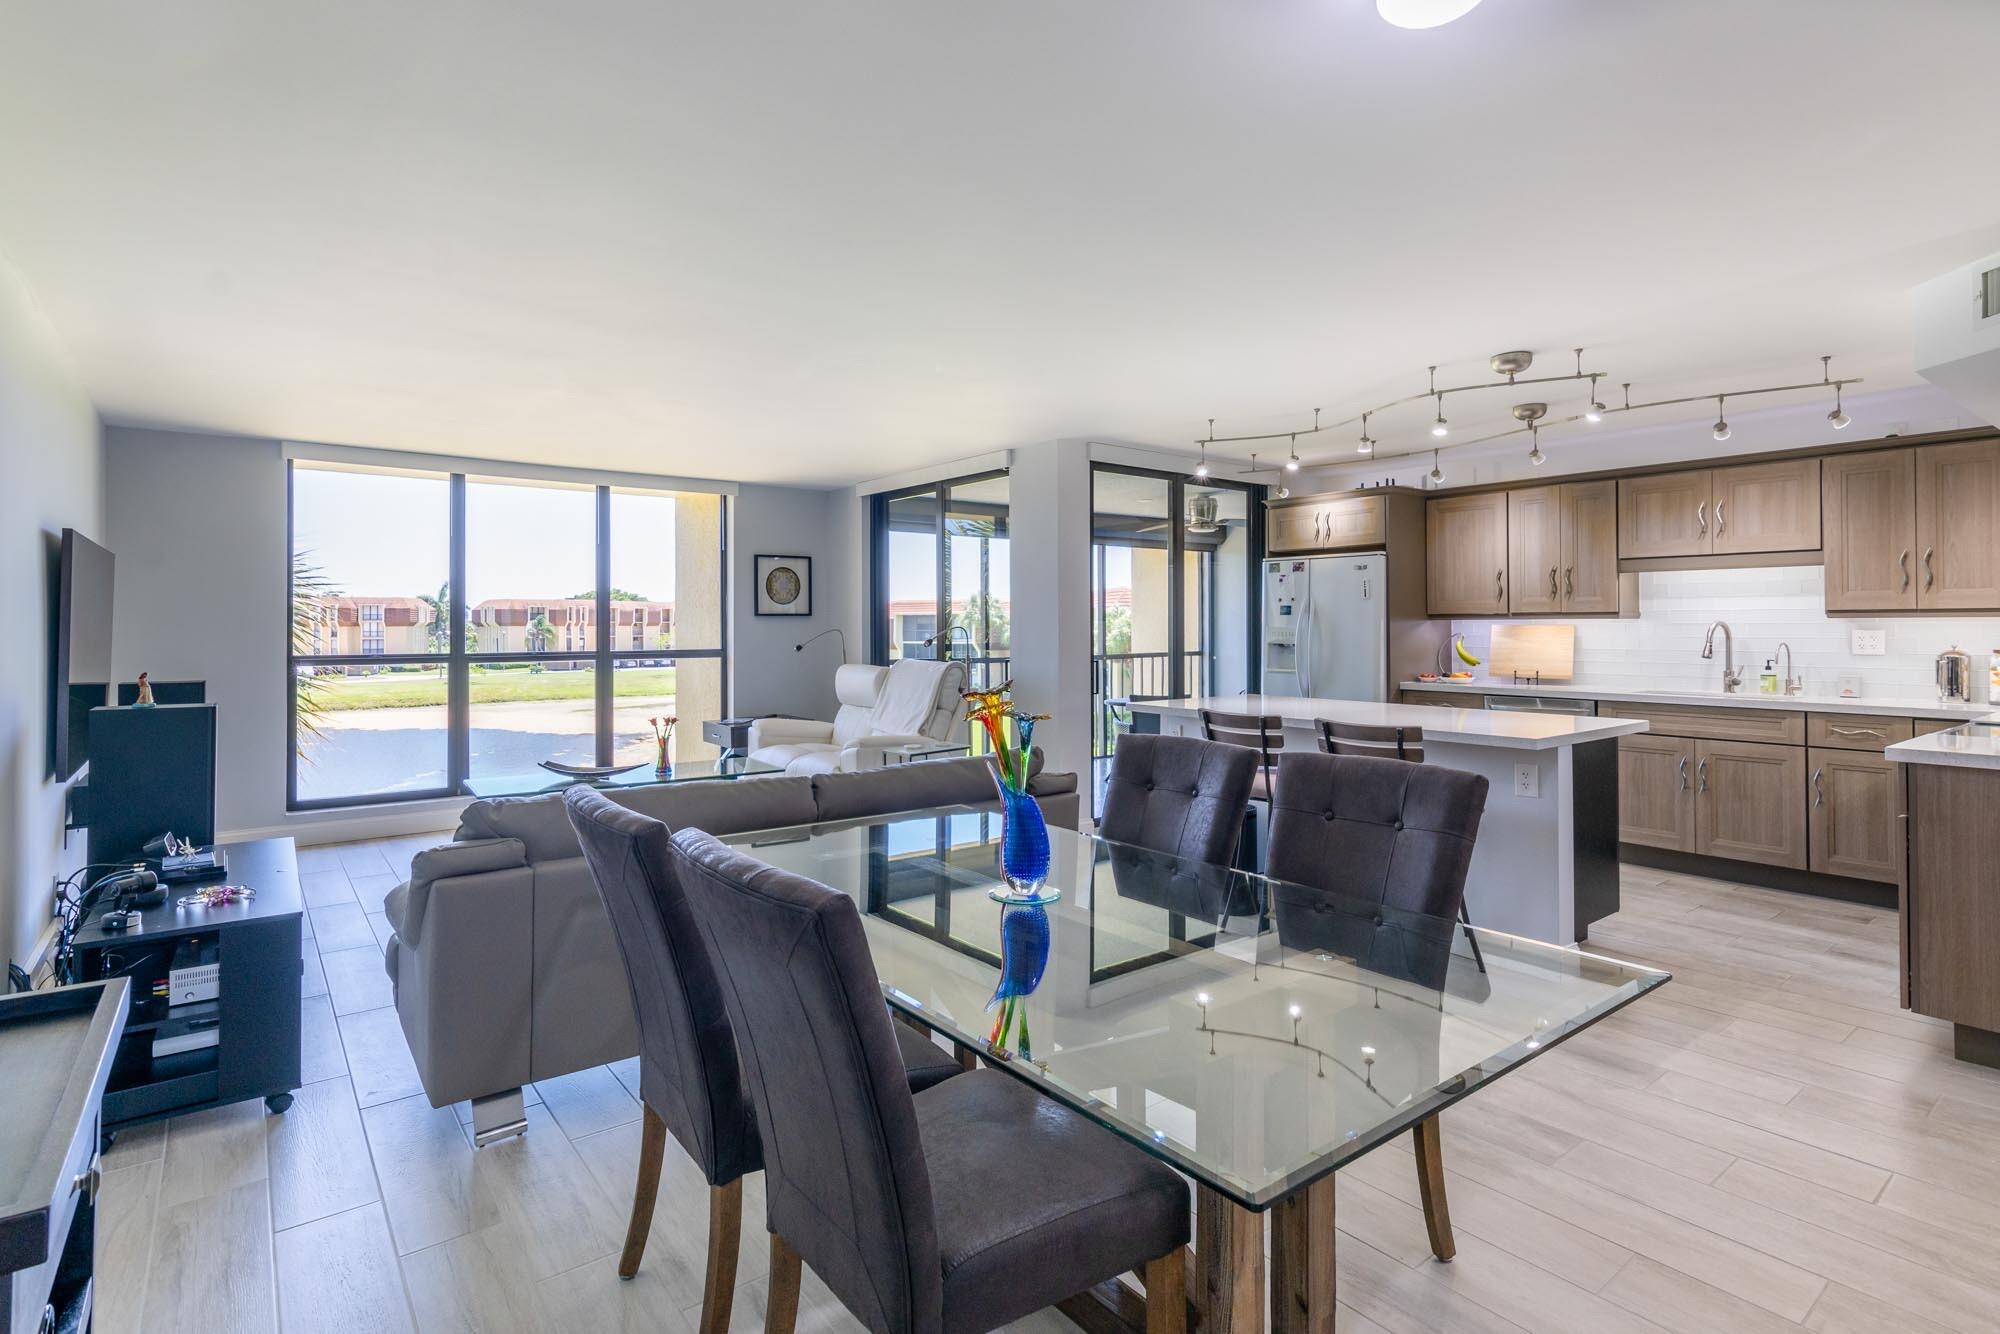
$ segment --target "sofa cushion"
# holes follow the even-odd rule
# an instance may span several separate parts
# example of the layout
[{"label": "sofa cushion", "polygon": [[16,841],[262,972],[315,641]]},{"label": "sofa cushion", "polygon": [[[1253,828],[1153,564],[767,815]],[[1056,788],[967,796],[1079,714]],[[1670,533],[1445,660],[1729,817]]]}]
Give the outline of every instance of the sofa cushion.
[{"label": "sofa cushion", "polygon": [[[721,835],[756,829],[812,822],[814,814],[810,781],[802,777],[771,776],[695,781],[606,790],[612,801],[664,821],[672,828],[694,827]],[[519,839],[531,864],[581,856],[580,846],[565,813],[560,792],[526,796],[481,799],[466,806],[455,837],[461,841],[508,837]]]},{"label": "sofa cushion", "polygon": [[382,906],[398,936],[415,943],[420,938],[425,907],[434,881],[527,865],[527,850],[520,838],[500,837],[456,841],[423,850],[413,858],[410,880],[390,891]]},{"label": "sofa cushion", "polygon": [[788,774],[834,772],[838,767],[842,749],[836,745],[804,742],[778,744],[764,747],[752,753],[751,759],[785,769]]}]

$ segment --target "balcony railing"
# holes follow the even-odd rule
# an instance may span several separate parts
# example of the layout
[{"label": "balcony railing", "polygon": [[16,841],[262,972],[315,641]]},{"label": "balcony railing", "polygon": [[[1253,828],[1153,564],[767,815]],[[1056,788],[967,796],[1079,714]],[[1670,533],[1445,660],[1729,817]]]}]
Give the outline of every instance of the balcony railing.
[{"label": "balcony railing", "polygon": [[[1129,702],[1164,699],[1172,697],[1172,653],[1156,652],[1101,654],[1093,656],[1093,755],[1100,758],[1110,755],[1118,731],[1129,724]],[[1200,693],[1205,683],[1202,679],[1203,653],[1199,649],[1183,651],[1183,678],[1189,692]]]}]

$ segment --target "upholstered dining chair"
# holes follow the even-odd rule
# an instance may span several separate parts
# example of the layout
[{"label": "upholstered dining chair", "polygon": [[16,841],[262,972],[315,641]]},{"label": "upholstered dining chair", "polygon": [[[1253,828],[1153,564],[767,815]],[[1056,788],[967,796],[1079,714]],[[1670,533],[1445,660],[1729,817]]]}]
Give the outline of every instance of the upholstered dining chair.
[{"label": "upholstered dining chair", "polygon": [[[1330,754],[1400,760],[1420,764],[1424,762],[1424,739],[1421,727],[1350,724],[1322,720],[1320,724],[1320,750]],[[1471,930],[1473,924],[1461,894],[1458,911],[1459,919],[1467,929],[1465,934],[1477,967],[1484,973],[1483,957],[1477,938]]]},{"label": "upholstered dining chair", "polygon": [[1178,1174],[1114,1134],[1042,1096],[1018,1078],[991,1068],[972,1072],[912,1095],[895,1068],[895,1046],[859,911],[850,897],[736,851],[697,831],[682,831],[673,840],[674,873],[687,892],[717,960],[763,1142],[771,1268],[766,1334],[791,1334],[796,1318],[802,1260],[875,1334],[974,1334],[999,1327],[1132,1269],[1143,1269],[1149,1332],[1185,1329],[1185,1247],[1189,1235],[1189,1191]]},{"label": "upholstered dining chair", "polygon": [[[729,1324],[740,1235],[742,1176],[762,1168],[763,1154],[753,1112],[744,1093],[738,1049],[707,946],[669,864],[669,831],[664,823],[615,803],[585,784],[566,789],[564,804],[610,918],[632,992],[641,1045],[642,1148],[632,1210],[618,1272],[623,1279],[636,1276],[649,1234],[667,1137],[670,1133],[694,1160],[709,1185],[709,1230],[700,1334],[723,1334]],[[961,1072],[955,1059],[904,1025],[893,1025],[895,1076],[913,1088],[928,1088]]]},{"label": "upholstered dining chair", "polygon": [[1199,862],[1227,865],[1235,855],[1258,762],[1256,753],[1243,747],[1184,737],[1131,733],[1121,738],[1113,757],[1097,831],[1107,840]]},{"label": "upholstered dining chair", "polygon": [[[1486,777],[1438,766],[1385,759],[1306,752],[1286,755],[1279,760],[1266,874],[1277,880],[1448,921],[1458,915],[1488,789]],[[1420,1194],[1432,1248],[1439,1260],[1450,1260],[1456,1252],[1444,1186],[1439,1122],[1434,1115],[1414,1127]]]}]

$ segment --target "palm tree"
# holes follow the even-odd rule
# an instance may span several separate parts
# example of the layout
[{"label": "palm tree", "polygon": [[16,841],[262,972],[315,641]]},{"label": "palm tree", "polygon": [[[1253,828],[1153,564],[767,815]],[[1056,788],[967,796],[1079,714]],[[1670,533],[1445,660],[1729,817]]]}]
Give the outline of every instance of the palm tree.
[{"label": "palm tree", "polygon": [[[324,651],[318,640],[318,626],[333,612],[332,601],[339,591],[307,551],[293,551],[291,562],[290,636],[294,656],[310,656]],[[327,710],[326,685],[314,667],[294,676],[297,720],[294,742],[299,758],[310,762],[306,743],[322,740],[321,722]]]},{"label": "palm tree", "polygon": [[526,637],[529,651],[538,653],[547,651],[553,644],[555,638],[554,629],[545,612],[538,612],[529,624]]}]

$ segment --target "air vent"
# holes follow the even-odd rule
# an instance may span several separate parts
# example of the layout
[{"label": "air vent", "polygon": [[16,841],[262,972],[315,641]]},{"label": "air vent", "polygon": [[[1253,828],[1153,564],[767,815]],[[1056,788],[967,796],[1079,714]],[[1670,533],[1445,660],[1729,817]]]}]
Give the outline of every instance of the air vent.
[{"label": "air vent", "polygon": [[1986,271],[1981,276],[1982,319],[1990,319],[2000,315],[2000,266]]}]

